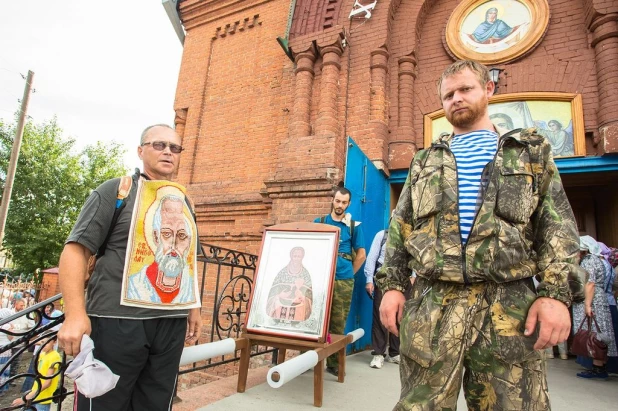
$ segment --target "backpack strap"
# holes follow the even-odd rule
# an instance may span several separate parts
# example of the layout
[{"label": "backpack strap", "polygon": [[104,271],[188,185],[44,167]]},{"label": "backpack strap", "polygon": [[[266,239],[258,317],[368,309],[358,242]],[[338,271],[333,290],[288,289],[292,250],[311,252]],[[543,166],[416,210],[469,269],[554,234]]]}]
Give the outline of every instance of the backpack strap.
[{"label": "backpack strap", "polygon": [[125,200],[128,196],[131,190],[133,182],[132,176],[123,176],[120,181],[117,193],[117,197],[116,202],[114,213],[105,239],[103,243],[97,252],[95,257],[99,258],[104,255],[107,247],[108,242],[111,236],[112,231],[116,224],[120,213],[126,204]]},{"label": "backpack strap", "polygon": [[353,250],[353,244],[354,234],[355,224],[356,226],[355,220],[351,219],[350,222],[350,235],[351,247]]},{"label": "backpack strap", "polygon": [[324,224],[326,220],[326,216],[322,216],[321,218],[320,216],[320,223]]},{"label": "backpack strap", "polygon": [[384,232],[383,237],[381,241],[380,247],[380,251],[381,251],[383,247],[386,242],[388,233],[388,229],[387,228]]}]

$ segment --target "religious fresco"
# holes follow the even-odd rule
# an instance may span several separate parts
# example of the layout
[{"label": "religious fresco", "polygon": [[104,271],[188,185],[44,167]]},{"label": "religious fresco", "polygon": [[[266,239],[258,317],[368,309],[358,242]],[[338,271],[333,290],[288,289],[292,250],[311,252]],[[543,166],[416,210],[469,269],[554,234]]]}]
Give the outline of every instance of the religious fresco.
[{"label": "religious fresco", "polygon": [[[522,128],[534,128],[550,142],[554,157],[565,157],[585,155],[583,123],[583,112],[581,108],[581,95],[558,93],[516,93],[509,95],[500,95],[492,97],[488,109],[489,116],[493,124],[507,130]],[[452,133],[452,126],[448,123],[443,110],[439,110],[425,116],[424,129],[426,147],[442,133]]]},{"label": "religious fresco", "polygon": [[478,53],[493,53],[507,49],[515,45],[522,40],[529,30],[532,17],[529,9],[521,2],[509,0],[497,0],[484,3],[476,8],[463,19],[460,29],[460,37],[465,46]]},{"label": "religious fresco", "polygon": [[463,0],[453,11],[447,23],[445,40],[447,51],[457,59],[473,59],[485,64],[492,64],[512,61],[523,56],[539,44],[546,31],[549,20],[549,6],[546,0]]}]

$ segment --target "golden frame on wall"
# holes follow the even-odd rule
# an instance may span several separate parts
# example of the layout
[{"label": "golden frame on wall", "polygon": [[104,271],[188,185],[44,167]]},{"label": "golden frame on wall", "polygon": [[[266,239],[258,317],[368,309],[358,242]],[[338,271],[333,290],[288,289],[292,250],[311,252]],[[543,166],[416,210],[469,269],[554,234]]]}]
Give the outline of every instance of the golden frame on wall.
[{"label": "golden frame on wall", "polygon": [[445,40],[448,48],[454,56],[460,59],[470,59],[486,64],[504,63],[521,57],[536,46],[545,34],[549,22],[550,12],[547,0],[464,0],[453,11],[447,23]]},{"label": "golden frame on wall", "polygon": [[[527,92],[521,93],[503,94],[492,96],[489,101],[488,111],[493,123],[507,129],[536,127],[538,132],[546,137],[552,146],[554,157],[564,157],[585,156],[586,152],[582,99],[581,94],[550,92]],[[432,141],[444,132],[452,132],[452,127],[445,118],[444,110],[440,109],[424,116],[424,148],[429,147]]]}]

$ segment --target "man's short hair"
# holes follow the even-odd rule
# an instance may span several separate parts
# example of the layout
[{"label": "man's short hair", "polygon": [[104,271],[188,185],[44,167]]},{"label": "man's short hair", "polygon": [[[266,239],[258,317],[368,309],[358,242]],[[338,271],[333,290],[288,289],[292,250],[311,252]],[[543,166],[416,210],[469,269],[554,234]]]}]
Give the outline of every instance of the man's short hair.
[{"label": "man's short hair", "polygon": [[460,60],[455,62],[446,68],[438,81],[437,88],[438,96],[442,102],[441,89],[441,85],[443,80],[464,70],[464,69],[468,69],[474,73],[482,86],[488,83],[491,79],[488,68],[487,67],[475,61],[471,60]]},{"label": "man's short hair", "polygon": [[174,128],[166,124],[155,124],[145,128],[142,133],[140,139],[140,145],[143,145],[148,134],[151,129],[155,127],[162,127],[170,129],[174,131],[175,131]]},{"label": "man's short hair", "polygon": [[349,197],[349,201],[353,200],[352,199],[352,195],[351,192],[347,188],[339,186],[335,188],[333,192],[333,198],[337,193],[341,193],[343,195],[348,195]]}]

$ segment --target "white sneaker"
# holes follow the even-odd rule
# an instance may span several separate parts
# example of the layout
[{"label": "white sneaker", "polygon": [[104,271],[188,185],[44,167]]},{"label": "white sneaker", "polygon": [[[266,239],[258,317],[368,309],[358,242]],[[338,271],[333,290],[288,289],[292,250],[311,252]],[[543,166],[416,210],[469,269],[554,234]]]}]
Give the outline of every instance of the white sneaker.
[{"label": "white sneaker", "polygon": [[391,357],[389,356],[387,359],[388,362],[398,364],[400,363],[400,355],[395,355],[397,356]]},{"label": "white sneaker", "polygon": [[370,367],[372,368],[381,369],[384,363],[384,356],[380,355],[374,355],[374,356],[371,362],[370,363]]}]

